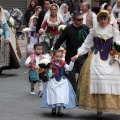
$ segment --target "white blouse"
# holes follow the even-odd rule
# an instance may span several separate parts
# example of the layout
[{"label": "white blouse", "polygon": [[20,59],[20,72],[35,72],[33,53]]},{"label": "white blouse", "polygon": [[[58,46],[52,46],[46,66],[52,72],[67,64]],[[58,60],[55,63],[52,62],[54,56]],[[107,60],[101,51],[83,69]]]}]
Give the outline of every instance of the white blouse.
[{"label": "white blouse", "polygon": [[115,28],[110,25],[109,25],[106,27],[102,27],[99,25],[98,27],[94,28],[91,29],[89,34],[86,38],[84,43],[82,45],[78,50],[78,52],[80,55],[84,55],[85,54],[90,50],[93,45],[93,39],[94,37],[98,37],[106,40],[107,39],[111,38],[112,36],[113,38],[114,43],[115,41],[119,41],[119,31]]}]

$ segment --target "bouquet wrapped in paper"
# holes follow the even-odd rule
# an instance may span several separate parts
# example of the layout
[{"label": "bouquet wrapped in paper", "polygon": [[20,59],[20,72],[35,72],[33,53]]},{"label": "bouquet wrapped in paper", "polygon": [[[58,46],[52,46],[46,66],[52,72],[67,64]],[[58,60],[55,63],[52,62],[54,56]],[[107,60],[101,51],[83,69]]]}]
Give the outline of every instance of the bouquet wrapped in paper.
[{"label": "bouquet wrapped in paper", "polygon": [[9,26],[10,27],[14,27],[14,23],[15,25],[14,20],[12,17],[9,17],[8,21],[7,22]]},{"label": "bouquet wrapped in paper", "polygon": [[27,33],[31,32],[31,29],[27,27],[23,29],[22,28],[22,33]]},{"label": "bouquet wrapped in paper", "polygon": [[110,61],[110,65],[112,65],[115,61],[119,61],[120,57],[120,41],[118,41],[114,43],[114,47],[113,48],[110,52],[110,53],[113,57],[113,60]]},{"label": "bouquet wrapped in paper", "polygon": [[30,35],[31,29],[27,27],[23,29],[22,28],[22,33],[26,34],[27,38],[28,38],[27,40],[28,44],[30,42],[30,38],[31,36]]},{"label": "bouquet wrapped in paper", "polygon": [[41,68],[44,68],[45,70],[45,74],[47,75],[48,81],[52,75],[53,76],[51,69],[51,64],[50,60],[46,59],[42,59],[39,64],[40,69]]},{"label": "bouquet wrapped in paper", "polygon": [[62,25],[58,26],[58,31],[61,32],[65,29],[66,25]]},{"label": "bouquet wrapped in paper", "polygon": [[51,68],[51,64],[50,60],[46,59],[42,59],[39,64],[39,66],[40,68],[49,69]]}]

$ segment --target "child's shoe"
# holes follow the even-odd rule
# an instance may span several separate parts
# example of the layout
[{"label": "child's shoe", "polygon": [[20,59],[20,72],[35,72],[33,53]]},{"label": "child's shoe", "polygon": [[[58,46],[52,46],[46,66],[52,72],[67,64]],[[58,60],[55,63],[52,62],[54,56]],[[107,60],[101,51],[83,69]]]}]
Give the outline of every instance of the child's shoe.
[{"label": "child's shoe", "polygon": [[63,113],[59,112],[57,112],[57,116],[62,117],[63,115]]},{"label": "child's shoe", "polygon": [[56,114],[56,109],[52,109],[52,115],[55,116]]},{"label": "child's shoe", "polygon": [[42,97],[43,92],[41,91],[39,91],[38,96],[41,97]]},{"label": "child's shoe", "polygon": [[31,95],[35,95],[35,91],[31,91]]}]

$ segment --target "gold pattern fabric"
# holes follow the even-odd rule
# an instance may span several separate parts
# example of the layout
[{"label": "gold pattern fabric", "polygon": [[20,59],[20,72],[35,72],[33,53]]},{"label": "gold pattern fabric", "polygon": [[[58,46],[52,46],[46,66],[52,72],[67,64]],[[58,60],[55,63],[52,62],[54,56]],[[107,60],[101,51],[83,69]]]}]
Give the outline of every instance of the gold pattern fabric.
[{"label": "gold pattern fabric", "polygon": [[116,113],[120,113],[120,95],[112,95],[104,94],[106,95],[98,94],[90,94],[90,67],[92,58],[92,54],[91,53],[85,62],[82,69],[78,80],[78,84],[77,93],[79,104],[79,108],[82,109],[93,111],[100,112],[107,112]]}]

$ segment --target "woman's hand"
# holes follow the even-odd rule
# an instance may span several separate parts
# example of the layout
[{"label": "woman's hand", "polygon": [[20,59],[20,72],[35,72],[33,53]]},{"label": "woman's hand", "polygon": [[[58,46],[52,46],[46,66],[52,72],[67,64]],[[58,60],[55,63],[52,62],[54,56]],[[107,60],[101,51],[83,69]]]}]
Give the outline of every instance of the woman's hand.
[{"label": "woman's hand", "polygon": [[77,60],[80,55],[81,54],[78,54],[76,55],[71,58],[71,61],[75,62]]},{"label": "woman's hand", "polygon": [[9,40],[5,40],[5,43],[8,44],[9,44]]},{"label": "woman's hand", "polygon": [[43,30],[39,30],[39,35],[42,35],[43,34]]}]

